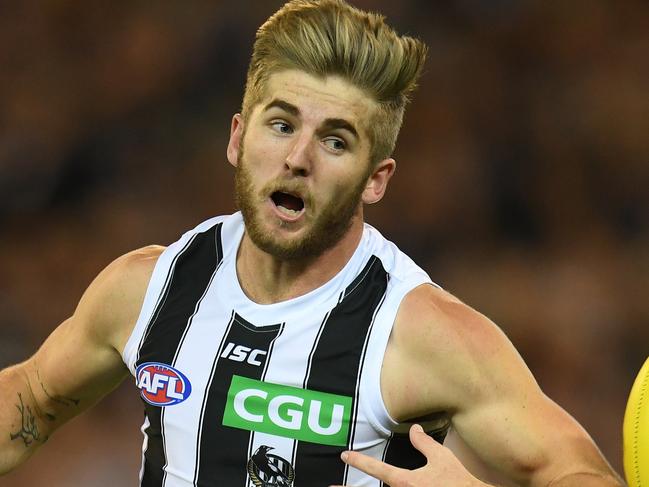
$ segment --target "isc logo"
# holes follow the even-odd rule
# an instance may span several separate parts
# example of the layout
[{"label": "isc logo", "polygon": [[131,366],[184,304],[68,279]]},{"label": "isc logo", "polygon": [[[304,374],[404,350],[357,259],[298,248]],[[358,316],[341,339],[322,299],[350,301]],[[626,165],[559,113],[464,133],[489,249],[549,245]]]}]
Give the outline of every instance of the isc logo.
[{"label": "isc logo", "polygon": [[191,393],[191,385],[187,377],[178,370],[168,365],[155,362],[149,362],[141,365],[136,369],[137,386],[141,391],[141,395],[144,400],[150,404],[157,406],[168,406],[180,403],[187,399]]},{"label": "isc logo", "polygon": [[240,362],[246,361],[249,365],[259,366],[263,363],[258,358],[265,356],[268,352],[258,349],[252,349],[248,347],[240,345],[236,345],[230,341],[222,352],[221,357]]}]

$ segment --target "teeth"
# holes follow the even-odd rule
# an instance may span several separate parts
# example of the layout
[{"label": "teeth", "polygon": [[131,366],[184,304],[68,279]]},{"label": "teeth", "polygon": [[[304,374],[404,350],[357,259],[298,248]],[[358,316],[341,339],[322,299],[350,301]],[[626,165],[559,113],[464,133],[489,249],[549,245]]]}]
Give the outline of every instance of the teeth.
[{"label": "teeth", "polygon": [[278,205],[277,208],[281,210],[284,213],[290,216],[294,216],[298,215],[301,211],[301,210],[298,211],[286,208],[280,205]]}]

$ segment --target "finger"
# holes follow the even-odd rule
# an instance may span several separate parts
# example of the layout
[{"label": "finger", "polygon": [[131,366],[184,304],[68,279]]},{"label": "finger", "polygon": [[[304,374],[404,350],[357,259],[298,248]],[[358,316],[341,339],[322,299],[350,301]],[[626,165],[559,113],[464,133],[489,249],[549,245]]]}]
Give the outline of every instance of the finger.
[{"label": "finger", "polygon": [[419,424],[413,424],[409,431],[409,438],[413,446],[425,456],[429,461],[432,460],[443,446],[427,434]]},{"label": "finger", "polygon": [[353,451],[346,451],[341,454],[341,458],[345,463],[362,471],[377,479],[381,480],[389,484],[393,483],[397,476],[403,469],[393,466],[372,457]]}]

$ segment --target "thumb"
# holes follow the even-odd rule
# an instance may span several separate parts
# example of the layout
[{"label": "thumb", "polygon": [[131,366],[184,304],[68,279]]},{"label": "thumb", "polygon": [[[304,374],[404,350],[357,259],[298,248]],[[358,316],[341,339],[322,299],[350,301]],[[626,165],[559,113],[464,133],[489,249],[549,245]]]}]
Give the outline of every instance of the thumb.
[{"label": "thumb", "polygon": [[430,461],[443,446],[427,434],[419,424],[413,424],[409,431],[409,438],[412,445],[426,457]]}]

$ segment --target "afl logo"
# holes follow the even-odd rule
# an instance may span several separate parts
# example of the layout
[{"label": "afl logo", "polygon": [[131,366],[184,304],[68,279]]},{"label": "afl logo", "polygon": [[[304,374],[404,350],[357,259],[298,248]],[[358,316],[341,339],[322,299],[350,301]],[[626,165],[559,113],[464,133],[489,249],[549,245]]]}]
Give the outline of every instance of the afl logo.
[{"label": "afl logo", "polygon": [[178,370],[168,365],[155,362],[147,362],[139,366],[136,371],[137,382],[137,386],[141,391],[141,396],[146,402],[155,406],[169,406],[177,404],[187,399],[191,393],[191,385],[187,377]]}]

